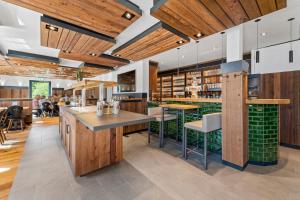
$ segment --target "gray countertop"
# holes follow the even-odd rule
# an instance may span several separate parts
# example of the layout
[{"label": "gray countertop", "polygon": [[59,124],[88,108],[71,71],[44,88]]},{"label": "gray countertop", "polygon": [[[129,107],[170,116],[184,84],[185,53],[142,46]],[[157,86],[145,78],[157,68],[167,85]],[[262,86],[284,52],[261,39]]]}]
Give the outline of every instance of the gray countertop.
[{"label": "gray countertop", "polygon": [[150,121],[155,119],[154,117],[142,114],[131,112],[121,110],[119,114],[117,115],[104,115],[100,117],[96,116],[96,112],[79,112],[75,111],[70,108],[65,107],[64,110],[70,113],[75,116],[77,120],[90,129],[90,130],[95,131],[123,126],[133,125],[137,124],[146,123]]}]

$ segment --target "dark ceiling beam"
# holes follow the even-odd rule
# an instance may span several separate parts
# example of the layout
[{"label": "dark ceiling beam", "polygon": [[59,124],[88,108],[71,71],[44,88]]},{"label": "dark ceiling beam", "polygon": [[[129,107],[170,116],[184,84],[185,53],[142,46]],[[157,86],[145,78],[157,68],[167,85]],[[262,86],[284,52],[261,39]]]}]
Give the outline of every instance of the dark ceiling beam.
[{"label": "dark ceiling beam", "polygon": [[135,4],[127,0],[117,0],[118,3],[138,13],[141,15],[142,15],[142,10]]},{"label": "dark ceiling beam", "polygon": [[76,25],[71,24],[67,22],[61,21],[63,20],[56,19],[52,17],[46,15],[42,15],[44,16],[41,16],[41,21],[52,25],[57,26],[77,32],[88,35],[92,37],[98,38],[98,39],[110,42],[116,44],[116,40],[112,37],[99,33],[96,32]]},{"label": "dark ceiling beam", "polygon": [[90,63],[86,63],[81,67],[90,67],[99,69],[103,69],[113,71],[115,70],[114,67],[113,67],[102,65]]},{"label": "dark ceiling beam", "polygon": [[129,64],[131,62],[129,60],[122,58],[114,56],[107,54],[102,54],[98,56],[104,58],[105,58],[113,60],[118,61]]},{"label": "dark ceiling beam", "polygon": [[55,63],[59,64],[59,58],[53,57],[37,54],[30,53],[24,52],[13,50],[8,50],[8,53],[5,55],[9,57],[14,57],[28,59],[39,61],[44,61],[48,62]]},{"label": "dark ceiling beam", "polygon": [[127,42],[119,47],[113,50],[112,54],[115,54],[131,45],[132,44],[143,38],[153,32],[160,28],[163,28],[171,32],[185,40],[189,42],[190,41],[189,37],[185,35],[177,30],[166,24],[160,21],[149,28],[143,32]]}]

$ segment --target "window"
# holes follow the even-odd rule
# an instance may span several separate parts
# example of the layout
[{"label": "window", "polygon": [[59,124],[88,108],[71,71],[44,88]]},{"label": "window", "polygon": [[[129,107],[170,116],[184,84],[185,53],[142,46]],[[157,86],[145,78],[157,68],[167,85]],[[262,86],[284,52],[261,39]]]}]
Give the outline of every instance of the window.
[{"label": "window", "polygon": [[41,96],[43,95],[47,97],[51,95],[51,82],[49,81],[36,81],[30,80],[30,97],[32,98],[36,96],[37,95],[41,95]]}]

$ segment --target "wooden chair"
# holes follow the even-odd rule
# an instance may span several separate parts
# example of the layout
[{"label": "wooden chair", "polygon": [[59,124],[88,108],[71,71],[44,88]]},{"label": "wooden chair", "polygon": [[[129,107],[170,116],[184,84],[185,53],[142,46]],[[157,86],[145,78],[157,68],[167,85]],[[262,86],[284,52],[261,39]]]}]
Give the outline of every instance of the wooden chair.
[{"label": "wooden chair", "polygon": [[7,139],[5,134],[5,130],[7,126],[7,110],[4,110],[0,112],[0,143],[3,144],[6,139]]},{"label": "wooden chair", "polygon": [[22,131],[24,128],[25,122],[24,124],[23,112],[23,108],[19,106],[12,106],[8,108],[8,124],[7,131],[11,129],[14,122],[19,123]]},{"label": "wooden chair", "polygon": [[[207,135],[212,132],[218,130],[222,128],[221,124],[221,120],[222,114],[220,113],[212,113],[210,114],[203,115],[203,116],[202,120],[192,121],[194,122],[188,122],[184,124],[184,131],[185,137],[184,135],[185,140],[183,141],[184,143],[184,156],[186,160],[188,155],[187,149],[188,150],[199,155],[204,157],[204,165],[206,170],[207,168]],[[197,134],[204,134],[204,153],[202,154],[196,150],[190,149],[187,148],[187,131],[188,129],[193,130],[197,132]]]}]

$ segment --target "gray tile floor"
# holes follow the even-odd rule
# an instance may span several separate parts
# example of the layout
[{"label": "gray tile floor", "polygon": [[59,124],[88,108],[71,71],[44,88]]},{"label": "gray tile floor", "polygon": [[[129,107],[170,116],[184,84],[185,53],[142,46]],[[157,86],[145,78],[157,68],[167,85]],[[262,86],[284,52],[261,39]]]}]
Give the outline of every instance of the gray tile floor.
[{"label": "gray tile floor", "polygon": [[58,135],[58,125],[50,126],[34,126],[31,131],[27,142],[24,155],[10,194],[9,199],[16,200],[46,200],[89,199],[112,200],[139,200],[176,199],[183,200],[189,199],[226,200],[236,200],[240,199],[251,200],[300,200],[300,151],[286,148],[280,148],[280,160],[278,165],[266,167],[248,166],[245,172],[241,172],[222,165],[215,155],[209,165],[209,169],[204,171],[199,161],[195,160],[187,162],[181,159],[179,151],[172,145],[167,145],[164,151],[152,146],[147,145],[147,134],[135,134],[124,138],[124,149],[125,159],[118,164],[95,172],[83,177],[75,178],[72,173]]}]

